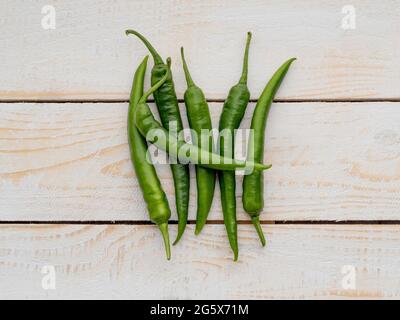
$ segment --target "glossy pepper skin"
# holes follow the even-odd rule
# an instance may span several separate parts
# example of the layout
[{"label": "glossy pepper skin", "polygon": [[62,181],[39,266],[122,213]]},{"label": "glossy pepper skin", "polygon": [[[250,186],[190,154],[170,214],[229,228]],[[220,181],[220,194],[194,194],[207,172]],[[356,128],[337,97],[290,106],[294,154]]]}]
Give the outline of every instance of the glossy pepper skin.
[{"label": "glossy pepper skin", "polygon": [[[170,132],[170,124],[174,123],[176,132],[178,133],[182,131],[183,127],[173,80],[171,71],[168,78],[158,90],[153,93],[156,105],[160,116],[161,122],[166,129]],[[176,163],[176,159],[170,159],[174,162],[171,166],[173,176],[175,191],[176,204],[178,219],[178,232],[177,237],[174,243],[175,244],[179,241],[183,234],[187,223],[189,200],[189,190],[190,184],[189,169],[188,165]],[[146,46],[154,59],[154,65],[151,72],[151,85],[153,86],[163,78],[167,71],[168,67],[155,49],[143,35],[134,30],[127,30],[126,35],[132,34],[138,37]]]},{"label": "glossy pepper skin", "polygon": [[[211,117],[206,99],[202,90],[193,82],[185,60],[183,46],[181,49],[181,54],[185,76],[187,84],[187,88],[184,94],[184,98],[190,127],[196,135],[193,138],[193,142],[199,146],[199,148],[213,152],[213,140],[211,135],[205,142],[201,137],[202,130],[206,129],[210,134],[212,129]],[[197,209],[195,235],[200,233],[206,222],[212,203],[214,195],[216,179],[216,174],[214,170],[199,166],[195,167],[196,174],[197,196]]]},{"label": "glossy pepper skin", "polygon": [[[237,160],[227,157],[223,157],[217,154],[210,153],[206,150],[202,150],[198,146],[186,143],[183,141],[174,138],[170,139],[171,135],[169,133],[154,117],[149,107],[146,102],[145,97],[142,97],[136,106],[135,117],[135,123],[142,136],[145,137],[148,142],[153,144],[158,148],[166,152],[171,156],[176,157],[183,163],[190,163],[197,164],[204,167],[219,170],[230,170],[245,169],[249,167],[255,170],[264,170],[269,169],[272,165],[265,165],[249,161]],[[167,61],[170,65],[170,60],[168,57]]]},{"label": "glossy pepper skin", "polygon": [[147,143],[135,126],[135,119],[136,107],[143,94],[144,81],[147,64],[148,56],[146,56],[135,73],[130,97],[130,101],[128,115],[128,138],[131,157],[139,184],[142,190],[143,196],[147,206],[151,221],[157,224],[162,234],[164,240],[167,259],[171,259],[168,229],[168,223],[171,213],[167,198],[165,193],[161,186],[159,178],[153,165],[147,161],[146,157],[147,151]]},{"label": "glossy pepper skin", "polygon": [[[251,133],[248,151],[248,159],[258,162],[262,162],[264,155],[265,128],[267,119],[273,99],[291,65],[295,58],[291,58],[284,63],[274,74],[264,89],[256,105],[251,122]],[[263,199],[264,190],[263,173],[256,171],[244,177],[243,184],[243,195],[242,199],[244,209],[250,216],[259,236],[262,245],[265,246],[265,239],[259,220],[259,216],[264,206],[264,197]]]},{"label": "glossy pepper skin", "polygon": [[[238,83],[230,89],[227,99],[225,101],[219,123],[219,131],[221,132],[220,143],[220,154],[224,156],[234,157],[234,130],[238,129],[243,118],[250,98],[250,93],[247,85],[248,63],[248,55],[251,38],[251,33],[248,32],[245,52],[243,62],[242,74]],[[224,222],[226,229],[230,245],[234,254],[234,260],[238,260],[238,246],[237,231],[236,208],[236,183],[235,172],[229,171],[219,171],[218,173],[221,195],[221,200],[224,218]],[[223,138],[227,134],[227,141]]]}]

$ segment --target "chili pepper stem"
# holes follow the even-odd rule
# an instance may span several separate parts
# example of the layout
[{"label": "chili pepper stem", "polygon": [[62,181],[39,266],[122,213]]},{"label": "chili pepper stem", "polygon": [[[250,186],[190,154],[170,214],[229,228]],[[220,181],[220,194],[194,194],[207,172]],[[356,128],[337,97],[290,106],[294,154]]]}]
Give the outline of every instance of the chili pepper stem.
[{"label": "chili pepper stem", "polygon": [[[163,85],[165,81],[168,77],[170,72],[168,68],[167,71],[163,78],[157,83],[153,86],[146,92],[143,95],[140,99],[138,103],[139,104],[147,103],[146,102],[147,100],[150,95],[152,94]],[[170,66],[171,62],[171,58],[167,58],[168,66]]]},{"label": "chili pepper stem", "polygon": [[258,171],[261,171],[270,169],[272,166],[272,164],[265,165],[263,164],[258,163],[254,163],[254,169]]},{"label": "chili pepper stem", "polygon": [[188,88],[193,86],[195,85],[190,74],[185,58],[184,53],[184,49],[185,48],[181,47],[181,55],[183,66],[185,76]]},{"label": "chili pepper stem", "polygon": [[157,64],[163,64],[163,61],[161,57],[155,49],[145,37],[138,32],[130,29],[125,31],[126,35],[128,35],[132,34],[138,37],[144,44],[147,48],[151,54],[154,60],[154,63]]},{"label": "chili pepper stem", "polygon": [[166,254],[167,260],[170,260],[171,257],[170,244],[168,229],[168,223],[161,223],[163,224],[159,224],[158,226],[162,235],[164,242]]},{"label": "chili pepper stem", "polygon": [[247,38],[245,52],[243,62],[242,73],[239,83],[243,84],[247,84],[248,66],[248,62],[249,48],[251,40],[252,34],[253,33],[249,32],[247,34]]},{"label": "chili pepper stem", "polygon": [[252,217],[252,222],[255,227],[261,242],[262,246],[265,246],[266,242],[263,232],[263,231],[260,224],[259,217],[260,216],[254,216],[256,217]]}]

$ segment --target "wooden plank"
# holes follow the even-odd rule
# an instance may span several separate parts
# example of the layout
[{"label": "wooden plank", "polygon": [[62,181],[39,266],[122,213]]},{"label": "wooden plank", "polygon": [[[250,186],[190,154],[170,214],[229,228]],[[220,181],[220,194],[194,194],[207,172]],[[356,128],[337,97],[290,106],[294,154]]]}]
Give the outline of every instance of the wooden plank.
[{"label": "wooden plank", "polygon": [[[134,69],[147,52],[138,40],[126,37],[123,31],[127,28],[136,28],[148,36],[163,56],[172,55],[174,72],[179,98],[185,88],[178,48],[185,45],[188,60],[193,76],[210,99],[224,99],[229,89],[239,78],[246,32],[251,30],[254,34],[250,55],[250,74],[249,83],[253,98],[257,98],[273,71],[287,58],[295,56],[299,59],[293,66],[278,94],[279,99],[322,99],[399,98],[400,76],[398,31],[400,27],[400,4],[395,1],[352,0],[351,4],[355,10],[355,29],[341,28],[349,14],[342,1],[326,1],[312,0],[300,2],[293,0],[273,1],[253,0],[249,1],[231,0],[175,1],[147,0],[131,1],[127,0],[79,2],[73,1],[25,1],[5,0],[0,2],[0,10],[5,18],[1,21],[0,51],[0,99],[127,99]],[[42,29],[42,8],[46,5],[53,5],[56,11],[56,29]]]},{"label": "wooden plank", "polygon": [[[126,131],[127,104],[111,103],[65,104],[0,104],[0,220],[22,221],[41,220],[148,220],[145,206],[129,158]],[[268,124],[265,161],[274,165],[266,175],[265,184],[266,209],[261,218],[265,220],[398,220],[400,181],[400,103],[280,103],[273,105]],[[174,213],[172,219],[176,219],[173,188],[169,167],[165,165],[156,165]],[[222,216],[218,190],[209,219],[220,220]],[[241,176],[238,180],[238,217],[242,220],[249,220],[241,206]],[[210,107],[215,127],[219,118],[222,103],[211,103]],[[195,219],[195,185],[192,179],[190,218]],[[250,104],[248,108],[242,127],[248,129],[254,104]]]},{"label": "wooden plank", "polygon": [[[344,298],[400,298],[399,276],[400,232],[399,226],[348,225],[344,226],[271,225],[263,227],[268,239],[267,247],[261,248],[252,226],[240,226],[240,260],[236,263],[232,261],[223,225],[208,225],[201,236],[194,236],[192,225],[180,244],[173,248],[172,261],[165,261],[161,238],[155,226],[33,225],[0,225],[0,298],[46,298],[63,299],[67,298],[84,299],[104,298],[123,299],[237,299],[292,298],[329,299]],[[48,276],[52,267],[55,271],[55,290],[46,290],[51,283]]]}]

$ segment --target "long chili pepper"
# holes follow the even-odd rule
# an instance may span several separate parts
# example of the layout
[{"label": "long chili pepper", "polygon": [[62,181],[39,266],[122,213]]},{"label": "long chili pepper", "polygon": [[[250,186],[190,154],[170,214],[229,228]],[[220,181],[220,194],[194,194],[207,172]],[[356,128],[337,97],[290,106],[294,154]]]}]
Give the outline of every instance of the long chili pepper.
[{"label": "long chili pepper", "polygon": [[[198,146],[186,143],[182,140],[175,137],[162,126],[154,117],[149,107],[146,102],[147,97],[151,94],[151,90],[156,90],[161,83],[160,81],[147,93],[140,99],[136,107],[135,116],[135,122],[136,126],[142,135],[148,142],[153,144],[158,148],[165,151],[171,156],[178,158],[183,163],[190,163],[197,164],[201,166],[217,170],[231,170],[251,168],[255,170],[264,170],[269,169],[272,165],[265,165],[251,161],[236,160],[229,157],[224,157],[199,148]],[[169,75],[167,73],[162,80],[166,78]],[[167,61],[170,65],[170,60],[168,57]]]},{"label": "long chili pepper", "polygon": [[[172,130],[170,126],[174,123],[175,127],[173,128],[178,133],[182,131],[183,127],[173,80],[171,71],[166,81],[153,94],[155,101],[161,120],[162,125],[169,131]],[[188,165],[177,163],[173,163],[171,166],[173,176],[175,191],[175,196],[178,219],[178,232],[174,244],[177,243],[183,234],[186,226],[188,216],[189,196],[189,188],[190,184],[189,173],[189,169]],[[168,68],[167,64],[164,63],[162,58],[146,38],[135,30],[127,30],[126,35],[132,34],[138,37],[145,45],[151,54],[154,60],[154,65],[151,72],[151,85],[154,86],[157,82],[163,78]]]},{"label": "long chili pepper", "polygon": [[143,93],[144,80],[148,57],[147,55],[139,66],[135,73],[130,97],[130,101],[128,115],[128,137],[130,148],[131,159],[147,206],[151,221],[157,224],[162,234],[164,240],[167,259],[171,258],[168,229],[168,223],[171,213],[167,198],[162,188],[154,166],[146,160],[147,148],[147,143],[135,126],[135,120],[136,107]]},{"label": "long chili pepper", "polygon": [[[186,63],[184,54],[184,50],[182,46],[181,50],[181,54],[184,72],[187,84],[187,88],[184,94],[184,98],[190,127],[195,136],[193,138],[196,144],[202,149],[212,152],[213,150],[213,142],[211,134],[212,127],[211,118],[207,102],[203,92],[199,87],[194,84]],[[216,174],[214,170],[198,166],[195,167],[196,174],[197,196],[197,209],[195,235],[200,233],[206,222],[212,204],[215,188],[216,178]],[[206,134],[206,142],[202,137],[202,132]]]},{"label": "long chili pepper", "polygon": [[[264,152],[265,128],[268,115],[273,99],[279,87],[291,64],[296,58],[291,58],[282,65],[275,73],[265,87],[256,105],[253,115],[251,125],[250,141],[248,149],[248,159],[259,162],[263,162]],[[265,246],[265,239],[259,220],[259,216],[264,206],[263,190],[264,190],[263,176],[262,172],[254,171],[254,172],[244,177],[243,184],[243,197],[242,197],[244,209],[250,216],[259,236],[262,245]]]},{"label": "long chili pepper", "polygon": [[[239,127],[245,113],[250,97],[250,93],[247,85],[248,63],[248,56],[251,37],[251,33],[248,32],[243,64],[242,74],[238,83],[230,89],[227,99],[225,101],[219,123],[220,139],[220,155],[234,157],[234,130]],[[238,246],[237,231],[236,208],[236,193],[235,189],[236,184],[235,173],[231,171],[218,171],[221,194],[221,200],[224,218],[224,222],[231,248],[234,254],[234,260],[238,260]]]}]

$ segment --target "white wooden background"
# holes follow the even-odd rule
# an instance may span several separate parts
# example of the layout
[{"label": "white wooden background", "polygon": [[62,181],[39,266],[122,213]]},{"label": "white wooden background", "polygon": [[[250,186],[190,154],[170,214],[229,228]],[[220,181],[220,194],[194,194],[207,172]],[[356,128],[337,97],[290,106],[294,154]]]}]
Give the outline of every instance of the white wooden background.
[{"label": "white wooden background", "polygon": [[[54,1],[2,0],[0,4],[0,193],[0,298],[270,298],[400,298],[400,292],[400,107],[400,1],[236,1],[181,1],[141,0]],[[263,225],[268,241],[266,248],[260,248],[256,235],[240,205],[240,178],[238,184],[240,262],[233,263],[224,229],[218,191],[209,222],[200,236],[193,236],[195,189],[192,181],[190,224],[180,244],[173,248],[171,261],[165,261],[162,242],[156,227],[150,224],[129,158],[126,131],[127,102],[134,69],[147,52],[138,39],[124,35],[125,28],[134,28],[147,35],[163,56],[171,55],[178,97],[182,98],[185,87],[178,47],[185,46],[193,78],[205,90],[216,125],[226,93],[239,77],[246,31],[254,32],[250,53],[249,84],[254,102],[274,70],[288,57],[297,57],[278,94],[268,122],[265,160],[274,163],[265,180],[266,207],[262,215]],[[41,23],[44,5],[53,5],[56,11],[56,30],[43,30]],[[158,171],[173,208],[173,189],[169,167],[158,166]],[[341,28],[346,4],[355,6],[356,28],[348,30]],[[54,266],[56,273],[56,290],[47,290],[41,286],[46,266]],[[252,102],[241,127],[248,128],[254,106]],[[355,271],[355,287],[346,285],[349,270]],[[171,238],[176,235],[176,224],[170,227]]]}]

